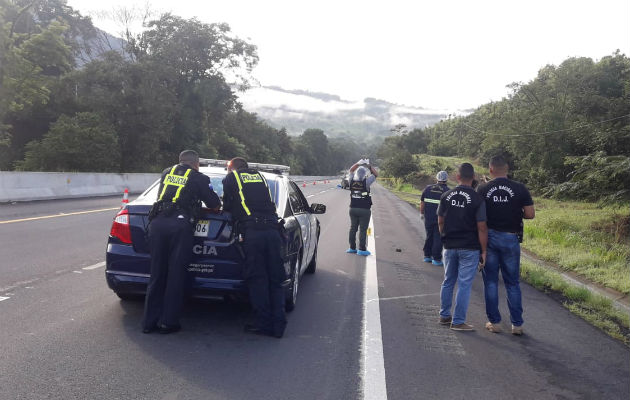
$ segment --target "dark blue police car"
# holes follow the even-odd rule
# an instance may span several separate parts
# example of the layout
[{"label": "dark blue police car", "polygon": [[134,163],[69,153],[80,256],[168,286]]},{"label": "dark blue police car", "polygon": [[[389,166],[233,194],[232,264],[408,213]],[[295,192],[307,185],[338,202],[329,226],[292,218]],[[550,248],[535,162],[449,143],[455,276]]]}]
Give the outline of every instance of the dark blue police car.
[{"label": "dark blue police car", "polygon": [[[285,269],[289,278],[285,281],[287,296],[286,309],[291,311],[295,306],[301,276],[305,273],[314,273],[316,269],[318,240],[320,232],[320,223],[314,214],[325,213],[326,207],[321,204],[309,204],[299,187],[288,178],[289,166],[249,163],[251,167],[263,172],[277,208],[277,214],[284,219],[287,238],[283,251]],[[188,292],[192,297],[210,298],[233,295],[240,298],[247,293],[242,274],[244,258],[234,231],[230,213],[226,212],[215,213],[204,209],[202,217],[197,221],[194,232],[195,240],[192,248],[193,258],[188,268],[189,282]],[[152,204],[157,200],[158,180],[135,200],[123,207],[114,218],[108,241],[106,253],[106,278],[108,286],[123,300],[135,298],[145,294],[150,272],[150,257],[147,234],[148,214]],[[226,174],[226,161],[201,159],[200,171],[210,177],[215,191],[219,196],[223,195],[222,180]]]}]

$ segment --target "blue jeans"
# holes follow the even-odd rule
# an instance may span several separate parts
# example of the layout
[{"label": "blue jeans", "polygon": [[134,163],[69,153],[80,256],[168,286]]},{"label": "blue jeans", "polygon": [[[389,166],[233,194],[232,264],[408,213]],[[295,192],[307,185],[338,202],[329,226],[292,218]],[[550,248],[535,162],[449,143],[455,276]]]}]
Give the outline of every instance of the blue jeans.
[{"label": "blue jeans", "polygon": [[452,317],[452,325],[458,325],[466,322],[466,315],[469,302],[471,287],[478,266],[480,254],[480,250],[458,249],[444,249],[443,261],[445,268],[445,278],[442,284],[440,293],[441,301],[440,316],[445,318],[451,316],[451,310],[454,287],[456,282],[458,286],[455,302],[455,308]]},{"label": "blue jeans", "polygon": [[519,282],[520,272],[520,247],[517,235],[512,233],[501,232],[489,229],[488,234],[488,244],[486,265],[483,271],[484,289],[487,319],[492,323],[497,323],[501,321],[501,316],[498,307],[498,277],[500,269],[503,278],[506,290],[508,307],[510,312],[511,323],[516,326],[523,325],[521,293]]}]

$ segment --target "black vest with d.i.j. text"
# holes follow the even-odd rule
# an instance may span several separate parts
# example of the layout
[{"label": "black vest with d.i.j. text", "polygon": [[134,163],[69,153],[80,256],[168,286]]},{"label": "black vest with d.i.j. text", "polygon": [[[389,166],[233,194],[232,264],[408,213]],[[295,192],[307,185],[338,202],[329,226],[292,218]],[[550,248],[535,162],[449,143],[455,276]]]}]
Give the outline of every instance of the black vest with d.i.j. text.
[{"label": "black vest with d.i.j. text", "polygon": [[369,188],[367,184],[367,179],[360,180],[362,181],[357,181],[351,180],[349,189],[350,189],[351,195],[350,208],[360,208],[371,209],[372,202]]},{"label": "black vest with d.i.j. text", "polygon": [[483,201],[480,195],[474,191],[471,187],[463,186],[459,186],[446,192],[441,196],[440,203],[440,214],[444,216],[444,224],[442,240],[445,249],[466,249],[477,250],[481,248],[478,236],[477,223],[477,213]]}]

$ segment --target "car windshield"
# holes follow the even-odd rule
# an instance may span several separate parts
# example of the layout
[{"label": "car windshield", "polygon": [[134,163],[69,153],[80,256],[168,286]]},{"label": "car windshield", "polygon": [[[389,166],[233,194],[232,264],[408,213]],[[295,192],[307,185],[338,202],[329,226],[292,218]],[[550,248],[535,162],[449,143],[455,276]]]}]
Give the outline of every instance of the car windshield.
[{"label": "car windshield", "polygon": [[[226,178],[224,174],[214,174],[206,173],[207,176],[210,177],[213,190],[214,190],[221,199],[223,199],[223,193],[224,195],[222,179]],[[159,187],[159,181],[156,181],[153,185],[144,192],[140,197],[150,199],[153,201],[157,200]],[[267,183],[268,182],[270,189],[272,197],[277,206],[278,200],[276,194],[277,185],[277,181],[274,179],[268,179]]]}]

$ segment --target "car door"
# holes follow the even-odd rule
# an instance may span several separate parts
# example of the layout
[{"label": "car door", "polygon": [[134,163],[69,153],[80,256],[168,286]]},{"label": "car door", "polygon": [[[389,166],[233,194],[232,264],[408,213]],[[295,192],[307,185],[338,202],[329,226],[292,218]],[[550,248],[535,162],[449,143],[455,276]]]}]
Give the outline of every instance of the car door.
[{"label": "car door", "polygon": [[315,215],[311,213],[311,210],[308,202],[306,198],[299,187],[295,184],[295,189],[300,197],[305,209],[305,214],[308,216],[309,226],[308,255],[305,259],[306,263],[310,262],[314,254],[316,248],[317,234],[317,220]]},{"label": "car door", "polygon": [[300,190],[294,182],[289,182],[288,188],[289,194],[289,201],[294,215],[300,226],[302,241],[303,254],[300,266],[301,269],[306,265],[306,261],[309,260],[309,244],[311,240],[311,232],[310,213],[308,213],[308,204]]}]

